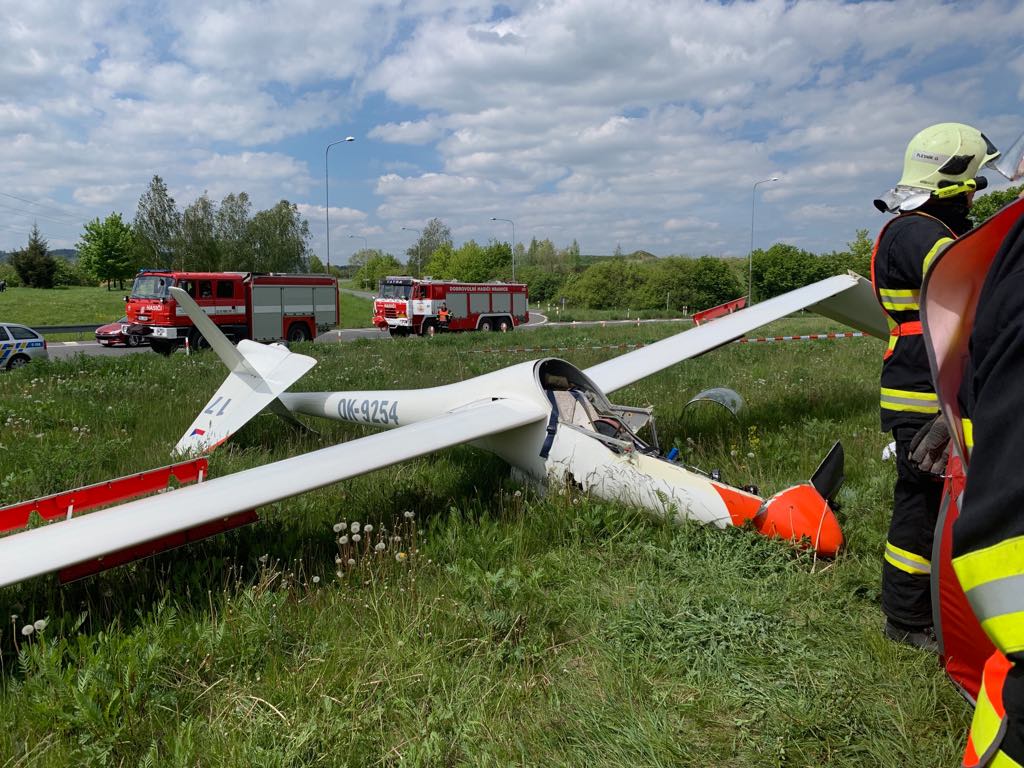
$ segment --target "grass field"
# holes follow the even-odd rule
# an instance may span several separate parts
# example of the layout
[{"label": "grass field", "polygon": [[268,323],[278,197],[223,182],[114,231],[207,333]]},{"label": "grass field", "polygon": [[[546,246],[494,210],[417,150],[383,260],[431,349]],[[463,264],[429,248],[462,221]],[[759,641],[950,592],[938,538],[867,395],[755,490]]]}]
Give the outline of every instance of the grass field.
[{"label": "grass field", "polygon": [[102,324],[111,322],[123,316],[125,308],[123,298],[131,286],[124,290],[89,287],[64,287],[52,289],[40,289],[20,287],[8,289],[0,295],[0,319],[32,326]]},{"label": "grass field", "polygon": [[[18,287],[8,289],[0,295],[0,320],[33,326],[105,324],[124,316],[125,308],[123,297],[129,291],[113,289],[109,291],[101,287],[68,287],[52,289],[38,289]],[[365,328],[371,326],[372,302],[340,292],[340,328]],[[49,335],[48,339],[54,341],[92,338],[92,333]]]},{"label": "grass field", "polygon": [[[882,640],[878,584],[894,468],[880,460],[876,380],[883,343],[868,338],[837,341],[728,346],[615,393],[615,402],[655,406],[662,445],[679,445],[688,464],[720,469],[728,483],[757,483],[764,495],[807,478],[836,438],[847,450],[847,483],[839,498],[847,546],[831,563],[746,531],[663,525],[634,510],[564,492],[542,497],[510,480],[504,463],[469,447],[452,449],[271,506],[256,526],[66,586],[49,577],[1,590],[0,766],[100,765],[421,766],[833,766],[957,764],[970,713],[931,657]],[[0,375],[0,505],[158,465],[225,375],[215,356],[84,358]],[[537,356],[513,350],[518,344],[564,349],[556,354],[584,367],[622,352],[606,347],[652,340],[678,329],[670,325],[538,330],[526,335],[471,334],[394,342],[306,346],[321,362],[296,389],[416,387],[453,381]],[[250,424],[210,459],[214,477],[367,433],[361,426],[318,422],[319,435],[298,435],[267,415]],[[745,396],[749,408],[739,423],[685,402],[708,386],[730,386]],[[384,539],[383,555],[339,549],[332,526],[341,521],[375,525],[361,546]],[[811,317],[773,326],[770,332],[813,332],[835,327]],[[21,627],[45,618],[46,629],[24,637]]]}]

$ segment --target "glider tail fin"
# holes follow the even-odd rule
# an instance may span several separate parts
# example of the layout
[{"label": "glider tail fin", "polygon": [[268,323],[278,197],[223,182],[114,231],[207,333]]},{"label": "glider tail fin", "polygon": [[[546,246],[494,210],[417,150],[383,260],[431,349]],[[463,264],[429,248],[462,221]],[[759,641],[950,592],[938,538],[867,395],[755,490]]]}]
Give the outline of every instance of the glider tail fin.
[{"label": "glider tail fin", "polygon": [[293,424],[300,424],[277,398],[317,363],[314,358],[293,353],[283,346],[262,344],[245,339],[235,347],[186,293],[178,288],[170,288],[173,296],[229,370],[227,378],[175,446],[173,453],[177,455],[191,455],[210,452],[267,407]]}]

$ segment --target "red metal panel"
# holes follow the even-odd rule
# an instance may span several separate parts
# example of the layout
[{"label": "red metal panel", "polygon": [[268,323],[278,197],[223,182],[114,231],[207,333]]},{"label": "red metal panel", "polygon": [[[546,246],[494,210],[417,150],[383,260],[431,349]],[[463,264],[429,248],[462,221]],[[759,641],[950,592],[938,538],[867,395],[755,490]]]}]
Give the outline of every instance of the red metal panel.
[{"label": "red metal panel", "polygon": [[173,477],[180,485],[195,482],[208,474],[208,461],[204,457],[167,466],[120,478],[0,508],[0,533],[27,527],[32,511],[36,512],[45,520],[65,518],[117,502],[122,502],[166,488]]},{"label": "red metal panel", "polygon": [[693,315],[694,322],[698,325],[704,322],[729,314],[745,307],[746,303],[746,297],[739,298],[714,307],[698,312]]}]

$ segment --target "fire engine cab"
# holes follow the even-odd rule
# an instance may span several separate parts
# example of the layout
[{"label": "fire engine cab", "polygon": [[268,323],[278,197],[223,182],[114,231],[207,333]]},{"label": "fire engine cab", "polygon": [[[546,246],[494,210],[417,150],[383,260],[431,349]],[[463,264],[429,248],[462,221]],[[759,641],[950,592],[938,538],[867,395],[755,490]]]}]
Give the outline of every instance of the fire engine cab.
[{"label": "fire engine cab", "polygon": [[173,286],[185,290],[229,338],[269,342],[285,340],[296,342],[311,340],[319,333],[335,326],[339,316],[337,283],[335,278],[323,275],[265,274],[242,272],[189,272],[147,269],[137,273],[130,296],[125,297],[127,320],[121,331],[127,335],[146,336],[154,350],[167,355],[187,342],[193,349],[205,346],[205,341],[168,291]]},{"label": "fire engine cab", "polygon": [[518,325],[529,322],[527,285],[515,283],[469,283],[435,280],[428,278],[419,279],[408,276],[388,276],[380,281],[378,294],[375,298],[373,324],[383,331],[387,331],[393,336],[404,336],[412,334],[431,336],[440,331],[498,330],[509,331]]}]

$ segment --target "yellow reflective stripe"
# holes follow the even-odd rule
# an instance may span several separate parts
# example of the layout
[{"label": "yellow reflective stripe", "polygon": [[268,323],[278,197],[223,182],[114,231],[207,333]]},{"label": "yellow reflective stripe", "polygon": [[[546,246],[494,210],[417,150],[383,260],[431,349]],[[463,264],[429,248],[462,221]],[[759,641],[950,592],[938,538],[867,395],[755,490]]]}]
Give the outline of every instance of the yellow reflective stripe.
[{"label": "yellow reflective stripe", "polygon": [[973,439],[973,424],[971,419],[967,418],[962,418],[962,426],[965,445],[968,451],[972,451],[974,442]]},{"label": "yellow reflective stripe", "polygon": [[897,342],[901,337],[897,335],[890,334],[887,349],[889,353],[894,352]]},{"label": "yellow reflective stripe", "polygon": [[879,297],[883,308],[894,311],[907,311],[919,309],[920,291],[915,289],[887,289],[879,288]]},{"label": "yellow reflective stripe", "polygon": [[997,647],[1005,654],[1011,654],[1016,653],[1024,649],[1024,610],[991,617],[982,621],[981,626]]},{"label": "yellow reflective stripe", "polygon": [[990,699],[983,676],[981,686],[975,708],[970,730],[970,735],[976,754],[983,755],[988,750],[999,735],[1002,720],[996,711]]},{"label": "yellow reflective stripe", "polygon": [[1017,536],[982,549],[967,553],[953,559],[953,565],[961,585],[965,592],[992,581],[1020,575],[1024,572],[1024,536]]},{"label": "yellow reflective stripe", "polygon": [[930,414],[939,412],[938,396],[934,393],[903,390],[881,387],[881,407],[889,410]]},{"label": "yellow reflective stripe", "polygon": [[999,750],[987,764],[987,768],[1023,768],[1020,763],[1018,763],[1001,750]]},{"label": "yellow reflective stripe", "polygon": [[895,567],[910,574],[930,574],[930,561],[925,558],[907,550],[899,548],[886,541],[885,560]]},{"label": "yellow reflective stripe", "polygon": [[940,238],[933,246],[925,256],[922,269],[923,273],[927,273],[932,262],[937,255],[939,250],[948,243],[954,242],[952,238]]}]

